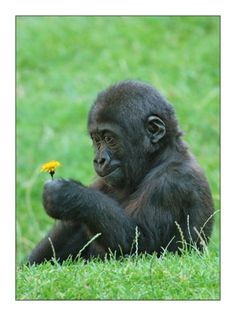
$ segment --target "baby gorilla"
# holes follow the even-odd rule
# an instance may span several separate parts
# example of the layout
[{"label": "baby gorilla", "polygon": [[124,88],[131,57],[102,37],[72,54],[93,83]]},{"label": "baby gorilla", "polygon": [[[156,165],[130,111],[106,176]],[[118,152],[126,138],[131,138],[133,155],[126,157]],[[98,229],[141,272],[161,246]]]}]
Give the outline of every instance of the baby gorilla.
[{"label": "baby gorilla", "polygon": [[[34,249],[28,259],[30,264],[38,263],[55,258],[60,262],[70,257],[75,260],[78,256],[88,259],[92,257],[102,257],[111,252],[120,255],[130,254],[138,248],[139,253],[151,253],[155,252],[159,255],[166,249],[173,252],[181,252],[183,241],[201,249],[208,241],[211,234],[213,222],[213,202],[208,183],[195,159],[190,153],[181,138],[182,134],[179,128],[173,108],[165,98],[155,89],[151,86],[137,81],[124,81],[107,89],[98,95],[89,115],[88,126],[95,150],[94,165],[98,178],[91,186],[87,187],[76,181],[60,179],[47,182],[44,187],[43,198],[43,205],[48,215],[55,219],[59,220],[50,232]],[[138,240],[138,247],[134,247],[135,235]],[[96,239],[89,243],[96,234]]]}]

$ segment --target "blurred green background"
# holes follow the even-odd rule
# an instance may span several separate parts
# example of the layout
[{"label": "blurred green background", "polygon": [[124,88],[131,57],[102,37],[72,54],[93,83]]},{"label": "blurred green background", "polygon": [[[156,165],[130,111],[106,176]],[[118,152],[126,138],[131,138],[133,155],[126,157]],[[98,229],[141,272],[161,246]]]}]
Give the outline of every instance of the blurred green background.
[{"label": "blurred green background", "polygon": [[[16,67],[17,81],[16,85],[17,95],[16,109],[17,113],[17,215],[16,219],[17,231],[17,262],[21,261],[54,222],[44,213],[41,203],[41,192],[44,181],[50,176],[39,172],[41,164],[53,159],[58,160],[64,165],[58,169],[56,176],[78,179],[88,185],[94,178],[95,174],[92,163],[93,151],[87,131],[87,116],[92,103],[99,91],[118,81],[126,79],[138,79],[154,85],[166,96],[175,107],[182,130],[186,133],[184,138],[206,173],[212,189],[216,210],[219,209],[219,22],[219,17],[204,16],[200,17],[88,17],[16,17],[16,40],[17,50]],[[218,245],[219,234],[217,218],[213,238],[213,244]]]}]

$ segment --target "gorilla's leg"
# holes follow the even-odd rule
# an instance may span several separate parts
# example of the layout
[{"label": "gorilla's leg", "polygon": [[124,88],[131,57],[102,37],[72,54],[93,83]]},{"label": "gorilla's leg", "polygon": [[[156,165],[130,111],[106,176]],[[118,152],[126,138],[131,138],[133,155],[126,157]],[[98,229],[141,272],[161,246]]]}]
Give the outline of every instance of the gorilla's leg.
[{"label": "gorilla's leg", "polygon": [[[76,258],[80,251],[89,240],[85,227],[77,223],[71,222],[59,221],[55,226],[41,241],[33,250],[30,255],[27,262],[29,265],[34,263],[38,264],[50,259],[54,258],[61,262],[69,257]],[[89,247],[86,247],[81,254],[86,259]]]}]

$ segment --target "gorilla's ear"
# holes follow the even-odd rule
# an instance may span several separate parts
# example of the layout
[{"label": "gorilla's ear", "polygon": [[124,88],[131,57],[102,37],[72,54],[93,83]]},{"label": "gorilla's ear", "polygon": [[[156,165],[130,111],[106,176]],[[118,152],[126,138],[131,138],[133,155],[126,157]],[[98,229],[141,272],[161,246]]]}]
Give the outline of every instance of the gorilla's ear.
[{"label": "gorilla's ear", "polygon": [[155,115],[152,115],[147,118],[147,130],[150,136],[150,139],[153,144],[155,144],[165,135],[166,131],[165,124],[159,117]]}]

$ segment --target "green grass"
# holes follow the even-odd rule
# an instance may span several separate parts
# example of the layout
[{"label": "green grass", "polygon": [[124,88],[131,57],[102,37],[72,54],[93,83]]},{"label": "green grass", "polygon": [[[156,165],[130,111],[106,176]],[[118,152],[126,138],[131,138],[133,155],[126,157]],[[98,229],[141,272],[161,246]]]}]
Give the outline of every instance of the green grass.
[{"label": "green grass", "polygon": [[75,264],[67,262],[62,265],[51,266],[50,262],[39,266],[19,268],[17,285],[18,299],[53,299],[58,300],[69,299],[78,300],[89,299],[104,300],[115,299],[138,300],[189,299],[195,300],[202,299],[215,299],[219,297],[219,270],[215,267],[219,267],[219,260],[217,256],[213,255],[200,255],[196,253],[191,253],[180,257],[169,254],[164,258],[157,260],[155,256],[141,256],[123,259],[119,261],[112,259],[104,262],[99,260],[94,260],[87,264],[81,261]]},{"label": "green grass", "polygon": [[[115,82],[126,79],[138,79],[154,84],[174,104],[181,127],[186,134],[184,138],[205,171],[211,186],[216,210],[219,210],[219,18],[215,17],[17,17],[17,201],[17,263],[20,263],[54,222],[44,212],[41,203],[42,185],[49,175],[38,173],[41,164],[52,159],[60,160],[64,165],[57,171],[57,176],[78,179],[85,184],[92,182],[95,175],[92,164],[93,150],[86,129],[88,112],[97,92]],[[17,287],[16,298],[21,299],[89,298],[124,299],[219,299],[219,216],[217,216],[208,255],[200,256],[196,254],[186,255],[182,257],[167,256],[162,260],[155,260],[151,257],[118,261],[101,262],[95,261],[88,264],[67,264],[61,267],[46,265],[31,268],[21,267],[17,268]]]}]

